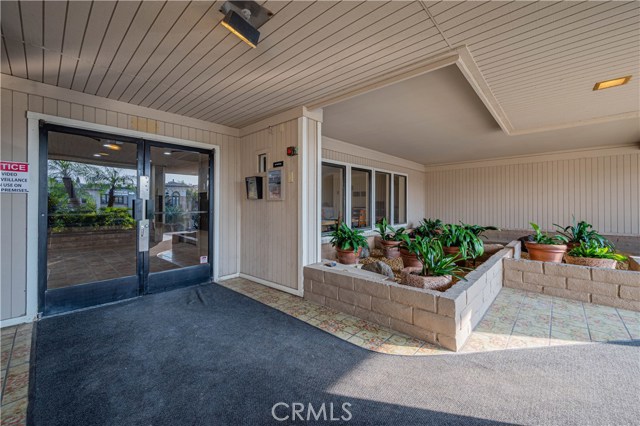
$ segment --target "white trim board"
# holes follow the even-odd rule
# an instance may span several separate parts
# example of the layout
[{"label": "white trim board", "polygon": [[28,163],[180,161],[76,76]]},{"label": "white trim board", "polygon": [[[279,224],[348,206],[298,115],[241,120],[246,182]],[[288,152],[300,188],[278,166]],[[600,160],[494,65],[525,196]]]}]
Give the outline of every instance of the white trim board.
[{"label": "white trim board", "polygon": [[578,150],[568,150],[549,153],[543,153],[519,156],[498,158],[463,162],[426,166],[425,172],[431,172],[460,169],[490,167],[505,165],[525,164],[559,160],[569,160],[583,158],[589,158],[627,154],[634,153],[640,153],[640,144],[633,144],[631,145],[625,145],[606,147]]},{"label": "white trim board", "polygon": [[[40,143],[39,126],[40,120],[54,124],[70,127],[144,139],[152,141],[165,142],[185,146],[214,150],[214,231],[213,281],[218,280],[220,258],[219,253],[219,239],[220,173],[220,146],[144,132],[136,131],[43,114],[27,111],[28,127],[27,139],[28,143],[28,162],[33,166],[29,168],[29,179],[33,182],[39,182],[39,147]],[[26,315],[22,317],[11,319],[16,321],[22,319],[24,323],[37,316],[38,298],[38,239],[39,185],[33,185],[27,196],[27,244]]]},{"label": "white trim board", "polygon": [[[424,172],[426,170],[426,166],[415,162],[397,157],[367,148],[356,145],[326,136],[322,136],[322,149],[341,153],[388,164],[393,166],[405,168],[420,172]],[[333,160],[326,159],[326,161],[331,161]]]},{"label": "white trim board", "polygon": [[56,99],[62,99],[67,102],[80,104],[97,108],[116,111],[126,114],[144,117],[149,119],[163,121],[236,137],[240,135],[239,129],[175,114],[101,97],[21,78],[16,77],[5,74],[1,74],[0,84],[3,88],[34,95]]},{"label": "white trim board", "polygon": [[243,278],[278,290],[301,297],[303,297],[303,289],[295,289],[276,283],[256,277],[243,273],[239,273],[238,276],[239,278]]},{"label": "white trim board", "polygon": [[240,137],[244,137],[276,125],[303,117],[310,118],[317,121],[322,122],[323,117],[323,113],[322,109],[310,110],[303,106],[299,106],[276,114],[251,124],[240,129]]}]

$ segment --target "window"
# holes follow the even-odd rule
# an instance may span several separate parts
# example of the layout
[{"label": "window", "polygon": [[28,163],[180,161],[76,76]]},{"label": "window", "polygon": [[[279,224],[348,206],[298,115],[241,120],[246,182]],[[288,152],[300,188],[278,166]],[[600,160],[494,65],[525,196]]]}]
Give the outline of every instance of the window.
[{"label": "window", "polygon": [[390,210],[390,206],[391,198],[390,194],[391,188],[391,174],[383,172],[375,172],[375,223],[380,223],[385,217],[388,223],[391,223]]},{"label": "window", "polygon": [[263,153],[258,155],[258,173],[266,173],[267,169],[267,153]]},{"label": "window", "polygon": [[370,195],[371,183],[371,171],[367,170],[352,168],[351,171],[351,228],[367,228],[371,227],[370,216],[371,194]]},{"label": "window", "polygon": [[394,209],[394,219],[393,224],[403,224],[407,223],[407,177],[402,175],[394,175],[394,203],[393,201]]},{"label": "window", "polygon": [[373,225],[386,218],[388,222],[397,225],[407,225],[408,195],[408,176],[391,172],[347,164],[338,164],[322,162],[321,191],[321,234],[326,236],[335,230],[340,221],[344,221],[349,227],[361,229],[365,231],[374,230]]},{"label": "window", "polygon": [[325,234],[335,230],[340,220],[344,219],[345,182],[345,167],[326,164],[322,164],[322,191],[321,232]]}]

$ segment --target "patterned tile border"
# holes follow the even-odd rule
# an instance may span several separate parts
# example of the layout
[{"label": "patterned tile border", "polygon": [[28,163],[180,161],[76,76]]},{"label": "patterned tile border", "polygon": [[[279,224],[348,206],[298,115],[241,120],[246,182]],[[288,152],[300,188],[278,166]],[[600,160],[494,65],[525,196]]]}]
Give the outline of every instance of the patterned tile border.
[{"label": "patterned tile border", "polygon": [[[503,288],[460,352],[464,353],[576,344],[617,340],[627,340],[640,338],[640,313],[559,298],[508,288]],[[240,278],[233,278],[219,283],[223,286],[261,302],[355,345],[377,352],[396,355],[412,355],[416,356],[450,354],[456,353],[427,342],[402,334],[390,329],[271,288]]]},{"label": "patterned tile border", "polygon": [[28,402],[29,372],[33,323],[3,328],[0,337],[0,349],[2,353],[2,377],[0,393],[0,426],[25,426]]}]

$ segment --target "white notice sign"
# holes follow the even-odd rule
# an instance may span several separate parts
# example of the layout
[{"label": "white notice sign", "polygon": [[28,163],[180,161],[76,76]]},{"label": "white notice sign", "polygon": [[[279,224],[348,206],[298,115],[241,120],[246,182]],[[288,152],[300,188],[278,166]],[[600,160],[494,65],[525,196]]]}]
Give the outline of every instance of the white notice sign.
[{"label": "white notice sign", "polygon": [[28,186],[29,182],[28,175],[28,163],[5,161],[0,161],[0,193],[29,193]]}]

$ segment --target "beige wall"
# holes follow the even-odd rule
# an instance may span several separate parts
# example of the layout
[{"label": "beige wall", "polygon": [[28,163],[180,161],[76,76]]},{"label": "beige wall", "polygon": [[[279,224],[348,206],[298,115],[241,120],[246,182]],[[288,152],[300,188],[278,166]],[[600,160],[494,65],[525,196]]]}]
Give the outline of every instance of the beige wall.
[{"label": "beige wall", "polygon": [[[242,187],[238,178],[240,155],[239,157],[237,130],[213,124],[93,96],[2,75],[1,110],[1,136],[0,155],[3,160],[28,161],[26,111],[30,111],[68,118],[206,143],[220,145],[220,249],[219,276],[234,274],[239,271],[240,191]],[[0,199],[0,232],[2,236],[0,246],[0,271],[1,319],[20,317],[26,313],[26,220],[27,200],[25,194],[1,194]]]},{"label": "beige wall", "polygon": [[[241,236],[243,243],[241,247],[242,259],[241,272],[246,275],[282,285],[291,288],[297,288],[298,265],[297,261],[298,245],[298,157],[286,157],[286,147],[298,145],[298,120],[294,119],[277,125],[254,132],[241,138],[241,180],[249,176],[263,176],[263,200],[247,200],[243,193],[242,202]],[[267,152],[267,167],[271,169],[273,162],[284,161],[284,201],[267,201],[267,189],[266,174],[258,174],[257,154]],[[294,182],[289,182],[289,173],[294,174]]]},{"label": "beige wall", "polygon": [[331,138],[323,137],[322,146],[322,160],[331,162],[331,160],[385,170],[393,172],[403,173],[408,175],[408,203],[407,220],[410,225],[414,225],[424,218],[425,194],[424,186],[425,182],[424,166],[416,163],[381,153]]},{"label": "beige wall", "polygon": [[[268,284],[300,292],[302,280],[302,266],[319,261],[318,197],[318,147],[319,121],[306,117],[301,117],[266,126],[241,137],[241,180],[249,176],[263,176],[263,200],[248,200],[243,194],[241,227],[242,247],[242,262],[241,273],[249,278],[256,278]],[[284,161],[284,201],[268,201],[266,174],[258,172],[257,156],[262,153],[267,153],[267,167],[271,169],[273,162]],[[285,150],[290,146],[298,146],[298,156],[288,157]]]},{"label": "beige wall", "polygon": [[640,235],[640,149],[636,146],[596,150],[569,152],[507,160],[498,160],[427,168],[425,190],[425,216],[440,218],[447,222],[461,221],[486,225],[494,225],[504,229],[528,229],[530,220],[537,223],[545,229],[553,229],[553,223],[569,224],[573,213],[578,220],[586,220],[602,233],[617,235]]}]

